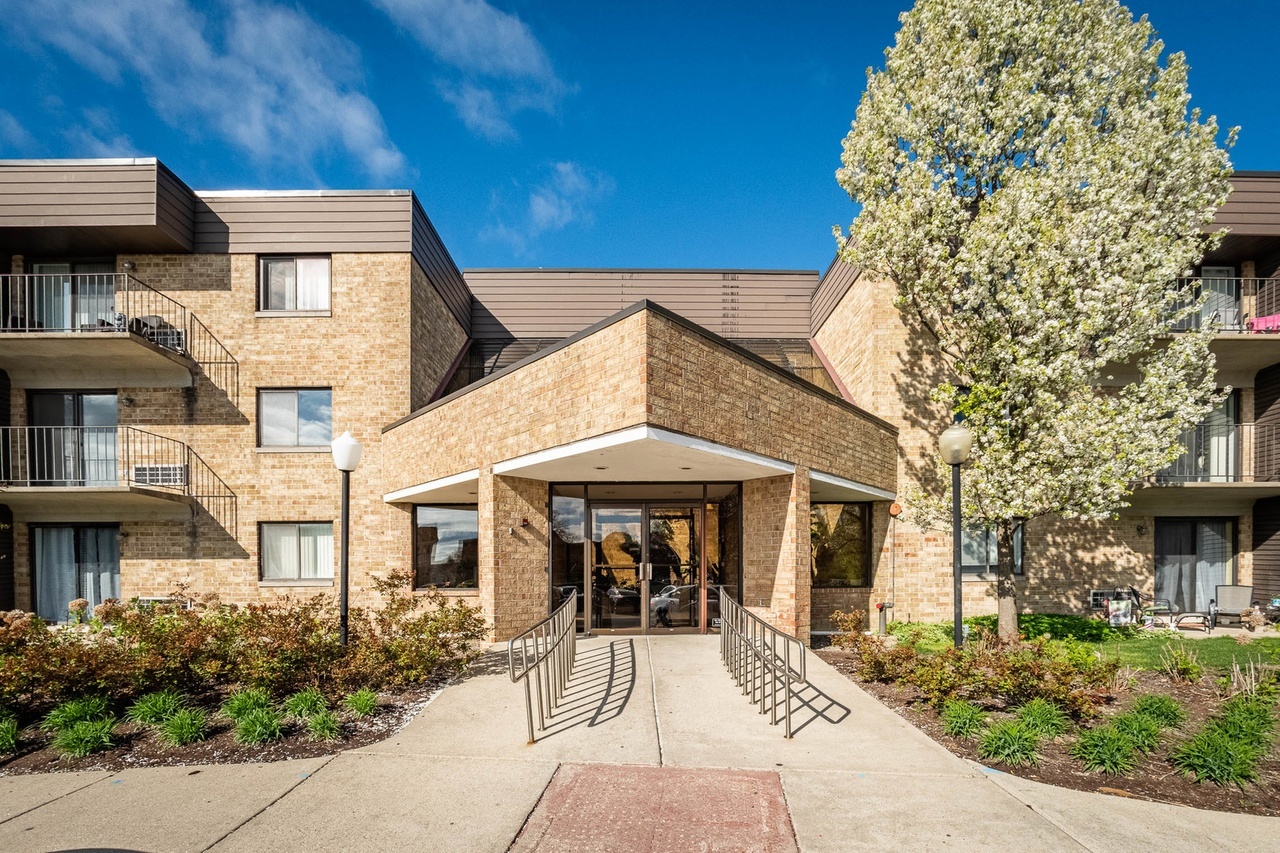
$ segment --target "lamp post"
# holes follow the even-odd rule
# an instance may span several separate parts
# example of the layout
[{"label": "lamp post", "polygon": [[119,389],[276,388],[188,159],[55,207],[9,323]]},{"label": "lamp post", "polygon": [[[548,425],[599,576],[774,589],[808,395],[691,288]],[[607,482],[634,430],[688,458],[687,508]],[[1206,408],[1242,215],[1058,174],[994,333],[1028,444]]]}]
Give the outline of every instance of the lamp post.
[{"label": "lamp post", "polygon": [[331,442],[332,452],[335,465],[342,473],[341,486],[340,559],[339,613],[340,623],[340,644],[347,646],[348,636],[349,547],[349,533],[350,475],[358,466],[363,446],[347,431]]},{"label": "lamp post", "polygon": [[956,648],[960,648],[963,643],[962,604],[962,553],[961,482],[960,467],[969,457],[972,446],[972,433],[960,423],[955,423],[944,431],[939,439],[939,449],[943,459],[952,469],[953,573],[954,609],[953,641]]}]

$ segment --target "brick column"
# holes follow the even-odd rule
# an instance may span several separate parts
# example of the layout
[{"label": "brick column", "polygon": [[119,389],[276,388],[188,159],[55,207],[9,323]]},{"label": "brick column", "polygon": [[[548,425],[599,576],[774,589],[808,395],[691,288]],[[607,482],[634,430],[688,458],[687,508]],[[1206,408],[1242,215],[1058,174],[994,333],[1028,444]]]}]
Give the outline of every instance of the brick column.
[{"label": "brick column", "polygon": [[548,615],[548,539],[547,482],[513,477],[494,476],[490,466],[481,470],[478,492],[479,508],[479,578],[481,607],[493,626],[493,640],[503,641],[528,628]]},{"label": "brick column", "polygon": [[795,474],[746,481],[743,485],[744,563],[743,605],[773,625],[807,643],[809,639],[811,606],[811,590],[809,514],[809,471],[799,467]]}]

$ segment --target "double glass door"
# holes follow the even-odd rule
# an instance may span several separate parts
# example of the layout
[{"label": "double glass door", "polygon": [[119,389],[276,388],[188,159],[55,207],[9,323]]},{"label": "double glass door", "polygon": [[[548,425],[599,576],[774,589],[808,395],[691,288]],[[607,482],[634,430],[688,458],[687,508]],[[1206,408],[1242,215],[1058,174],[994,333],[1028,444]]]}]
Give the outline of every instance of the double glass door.
[{"label": "double glass door", "polygon": [[117,395],[113,393],[34,391],[29,396],[29,479],[33,485],[74,486],[115,486],[118,481],[117,458]]},{"label": "double glass door", "polygon": [[590,504],[588,552],[592,630],[644,633],[686,630],[699,631],[709,618],[716,618],[719,613],[707,614],[707,589],[700,537],[700,506],[696,504]]}]

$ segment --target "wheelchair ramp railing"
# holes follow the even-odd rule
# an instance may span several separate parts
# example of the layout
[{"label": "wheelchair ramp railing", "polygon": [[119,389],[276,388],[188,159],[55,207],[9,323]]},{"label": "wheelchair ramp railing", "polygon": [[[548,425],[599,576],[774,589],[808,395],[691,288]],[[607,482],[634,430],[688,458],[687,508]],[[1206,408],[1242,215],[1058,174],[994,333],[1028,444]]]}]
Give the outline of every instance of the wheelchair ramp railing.
[{"label": "wheelchair ramp railing", "polygon": [[747,610],[730,596],[724,587],[720,587],[719,594],[722,621],[720,638],[722,660],[744,695],[758,707],[759,714],[771,714],[771,725],[776,725],[781,718],[785,719],[785,738],[792,738],[792,699],[796,695],[795,686],[806,684],[805,649],[801,641],[777,629]]},{"label": "wheelchair ramp railing", "polygon": [[576,589],[548,618],[510,640],[508,644],[509,675],[513,683],[524,682],[529,745],[535,743],[534,708],[536,694],[538,731],[544,730],[558,703],[563,697],[572,672],[576,651],[577,594]]}]

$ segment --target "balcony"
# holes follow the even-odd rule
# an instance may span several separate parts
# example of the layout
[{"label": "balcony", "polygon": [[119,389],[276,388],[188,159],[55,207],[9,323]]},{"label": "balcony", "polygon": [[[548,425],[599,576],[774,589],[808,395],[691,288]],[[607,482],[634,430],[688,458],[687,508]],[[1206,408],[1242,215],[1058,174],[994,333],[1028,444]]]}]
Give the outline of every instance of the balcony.
[{"label": "balcony", "polygon": [[1125,514],[1196,515],[1221,515],[1248,514],[1255,499],[1280,495],[1280,424],[1212,422],[1201,424],[1181,435],[1183,453],[1169,465],[1144,482],[1137,484],[1130,498],[1131,506]]},{"label": "balcony", "polygon": [[117,273],[0,275],[0,366],[19,387],[191,387],[197,371],[203,369],[215,384],[233,394],[234,358],[184,306],[127,274]]},{"label": "balcony", "polygon": [[89,427],[83,426],[23,427],[0,427],[0,503],[7,504],[20,521],[117,521],[151,519],[189,520],[197,506],[204,509],[227,530],[235,532],[236,496],[196,453],[182,442],[132,427]]}]

